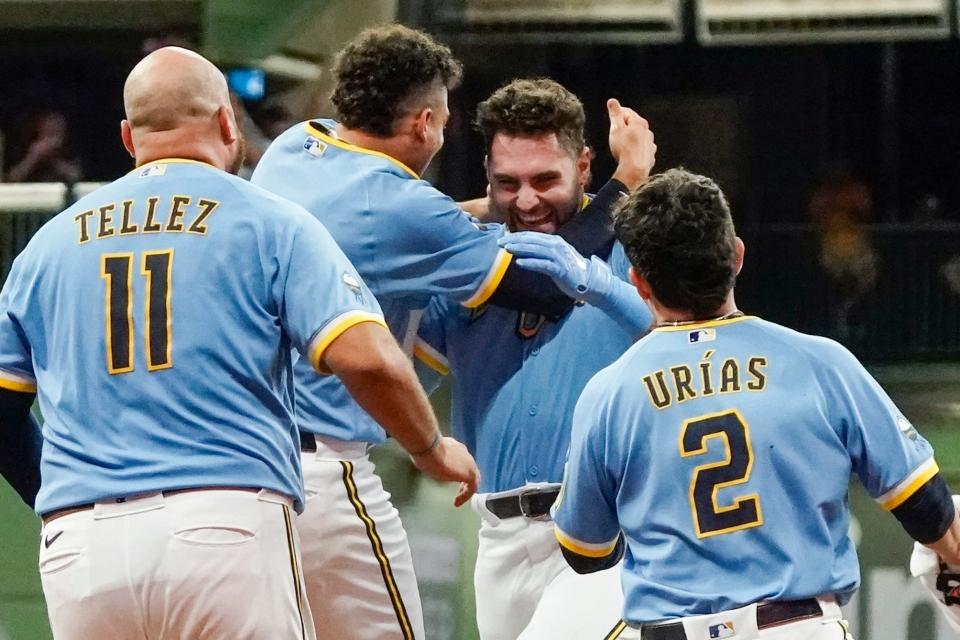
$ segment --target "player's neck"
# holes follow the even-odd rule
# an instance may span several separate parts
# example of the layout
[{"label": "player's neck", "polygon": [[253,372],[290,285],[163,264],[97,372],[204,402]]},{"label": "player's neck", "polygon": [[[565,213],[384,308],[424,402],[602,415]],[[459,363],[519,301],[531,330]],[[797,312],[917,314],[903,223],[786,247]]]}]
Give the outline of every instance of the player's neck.
[{"label": "player's neck", "polygon": [[657,326],[676,326],[725,319],[744,315],[737,308],[735,301],[731,292],[724,303],[712,312],[707,314],[696,314],[686,311],[671,309],[654,302],[653,306],[654,315]]},{"label": "player's neck", "polygon": [[418,162],[409,151],[406,139],[400,136],[380,137],[355,129],[348,128],[338,123],[336,127],[336,135],[338,139],[358,147],[385,154],[411,168],[415,171],[419,171],[417,166]]},{"label": "player's neck", "polygon": [[222,170],[226,170],[226,160],[223,153],[218,153],[213,145],[202,139],[186,139],[177,132],[160,132],[147,134],[140,139],[136,147],[136,166],[162,159],[173,158],[188,159],[209,164]]}]

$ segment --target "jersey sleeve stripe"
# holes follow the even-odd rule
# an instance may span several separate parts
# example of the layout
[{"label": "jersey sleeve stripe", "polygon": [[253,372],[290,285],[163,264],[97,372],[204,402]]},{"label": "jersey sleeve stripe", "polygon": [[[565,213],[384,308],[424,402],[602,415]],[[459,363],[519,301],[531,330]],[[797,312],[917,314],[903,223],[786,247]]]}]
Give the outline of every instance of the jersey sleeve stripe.
[{"label": "jersey sleeve stripe", "polygon": [[28,393],[36,393],[37,386],[35,381],[24,376],[18,375],[8,371],[0,370],[0,388],[12,391]]},{"label": "jersey sleeve stripe", "polygon": [[308,349],[310,356],[310,361],[315,370],[323,374],[333,373],[322,364],[323,354],[333,341],[348,329],[358,324],[366,322],[373,322],[386,328],[387,326],[382,316],[378,314],[366,311],[350,311],[339,316],[330,322],[320,331],[313,338]]},{"label": "jersey sleeve stripe", "polygon": [[448,359],[421,338],[417,338],[414,349],[414,356],[437,373],[446,376],[450,372]]},{"label": "jersey sleeve stripe", "polygon": [[561,546],[578,555],[591,558],[603,558],[608,556],[616,550],[618,538],[614,538],[611,542],[599,544],[580,541],[572,537],[565,533],[555,524],[554,529],[555,536]]},{"label": "jersey sleeve stripe", "polygon": [[902,481],[890,490],[876,499],[885,510],[894,510],[908,499],[934,476],[940,471],[935,459],[931,457],[922,464]]},{"label": "jersey sleeve stripe", "polygon": [[468,299],[462,303],[463,307],[474,308],[479,306],[488,300],[496,290],[503,278],[513,256],[504,249],[500,249],[490,270],[474,294]]}]

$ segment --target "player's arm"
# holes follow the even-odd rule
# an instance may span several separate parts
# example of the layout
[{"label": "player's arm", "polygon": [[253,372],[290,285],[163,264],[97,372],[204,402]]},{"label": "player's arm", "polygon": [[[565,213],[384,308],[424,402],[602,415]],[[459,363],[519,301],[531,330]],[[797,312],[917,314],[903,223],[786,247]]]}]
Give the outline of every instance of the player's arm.
[{"label": "player's arm", "polygon": [[608,463],[616,465],[605,453],[606,445],[605,413],[600,402],[603,392],[602,373],[593,378],[584,390],[574,412],[571,442],[561,492],[552,510],[556,538],[568,564],[578,573],[589,573],[613,567],[624,554],[625,543],[621,534],[615,504],[617,490],[616,481],[608,472]]},{"label": "player's arm", "polygon": [[569,296],[601,309],[631,335],[640,336],[648,330],[652,321],[652,314],[633,286],[616,276],[606,262],[595,256],[587,260],[562,239],[557,236],[533,232],[520,232],[503,237],[499,243],[514,256],[516,265],[548,275]]},{"label": "player's arm", "polygon": [[0,474],[17,492],[26,504],[32,508],[40,486],[40,457],[42,442],[39,426],[30,411],[35,397],[35,392],[16,391],[0,387]]},{"label": "player's arm", "polygon": [[436,480],[463,482],[455,502],[459,507],[471,497],[479,485],[479,471],[471,455],[462,444],[452,438],[442,436],[435,416],[425,394],[418,381],[411,362],[385,327],[372,321],[353,325],[342,333],[322,352],[322,364],[341,379],[352,396],[410,455],[415,465]]},{"label": "player's arm", "polygon": [[[931,478],[927,480],[890,510],[913,539],[935,552],[946,563],[960,567],[960,524],[949,487],[938,471]],[[909,487],[904,488],[909,491]]]}]

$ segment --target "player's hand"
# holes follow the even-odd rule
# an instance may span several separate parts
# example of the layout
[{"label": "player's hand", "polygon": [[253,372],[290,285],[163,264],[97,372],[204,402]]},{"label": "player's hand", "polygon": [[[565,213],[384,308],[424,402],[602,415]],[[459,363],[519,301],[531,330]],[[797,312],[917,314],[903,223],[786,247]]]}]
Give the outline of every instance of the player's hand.
[{"label": "player's hand", "polygon": [[654,141],[654,133],[650,130],[648,122],[632,109],[621,105],[618,100],[610,98],[607,102],[608,113],[610,120],[609,145],[612,156],[619,163],[612,177],[618,180],[632,190],[646,182],[654,166],[657,147]]},{"label": "player's hand", "polygon": [[601,260],[595,257],[588,260],[581,255],[560,236],[535,232],[518,232],[506,235],[498,241],[501,246],[514,256],[517,266],[548,275],[564,293],[574,299],[591,301],[596,298],[605,295],[611,286],[613,276],[608,266]]},{"label": "player's hand", "polygon": [[473,457],[462,443],[450,437],[442,437],[437,445],[424,454],[410,456],[416,467],[433,479],[443,482],[461,482],[460,487],[454,501],[455,507],[460,507],[470,499],[476,492],[479,486],[480,472]]}]

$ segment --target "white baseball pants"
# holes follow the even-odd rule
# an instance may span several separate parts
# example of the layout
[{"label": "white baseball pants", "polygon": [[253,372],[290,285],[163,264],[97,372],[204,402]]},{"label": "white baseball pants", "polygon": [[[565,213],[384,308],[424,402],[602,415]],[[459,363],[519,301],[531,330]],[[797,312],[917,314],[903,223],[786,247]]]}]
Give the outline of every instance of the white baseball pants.
[{"label": "white baseball pants", "polygon": [[[854,640],[847,630],[840,608],[832,599],[821,599],[820,604],[824,616],[796,621],[764,629],[757,629],[756,616],[756,604],[716,614],[683,618],[682,622],[686,636],[691,639],[708,638],[730,638],[734,640]],[[641,640],[641,630],[621,624],[619,629],[608,635],[609,640]],[[726,634],[727,624],[732,628],[731,636]],[[721,623],[725,625],[723,630],[719,630],[715,627]]]},{"label": "white baseball pants", "polygon": [[39,567],[51,628],[56,640],[221,640],[225,638],[251,640],[315,638],[302,580],[296,527],[290,499],[270,491],[211,489],[162,493],[102,501],[92,507],[48,520],[41,532]]},{"label": "white baseball pants", "polygon": [[318,638],[361,640],[421,640],[425,638],[422,608],[406,532],[367,454],[368,443],[348,443],[317,437],[317,452],[301,454],[307,506],[297,521],[301,534],[305,578]]},{"label": "white baseball pants", "polygon": [[476,496],[472,503],[482,518],[475,575],[477,621],[481,640],[602,640],[621,621],[623,603],[619,566],[593,574],[581,575],[572,570],[563,557],[554,535],[552,523],[519,517],[500,520],[482,506],[489,494]]}]

